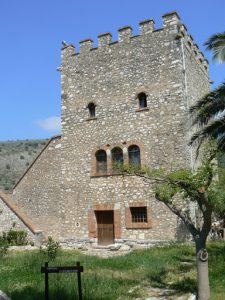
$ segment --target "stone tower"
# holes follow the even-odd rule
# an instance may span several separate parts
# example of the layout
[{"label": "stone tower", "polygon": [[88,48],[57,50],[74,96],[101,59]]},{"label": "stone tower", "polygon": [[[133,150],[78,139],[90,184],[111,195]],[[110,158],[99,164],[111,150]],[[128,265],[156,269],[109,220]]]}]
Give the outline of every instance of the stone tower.
[{"label": "stone tower", "polygon": [[[140,21],[140,33],[134,37],[131,26],[118,29],[118,41],[112,41],[111,33],[105,33],[98,36],[98,46],[94,48],[92,39],[87,39],[80,42],[80,51],[76,53],[74,45],[64,44],[62,50],[62,63],[60,67],[62,87],[62,137],[53,140],[15,188],[14,200],[29,212],[30,218],[34,214],[37,222],[41,211],[41,221],[48,235],[52,235],[61,240],[96,242],[103,244],[118,242],[148,243],[154,241],[175,239],[177,234],[177,218],[161,203],[156,200],[150,186],[140,178],[124,176],[115,172],[112,167],[115,162],[132,163],[146,165],[152,168],[167,167],[174,163],[179,167],[192,167],[193,159],[191,150],[187,145],[188,136],[187,110],[191,104],[209,91],[208,64],[184,26],[176,12],[163,15],[163,28],[155,29],[153,20]],[[35,173],[40,175],[42,171],[42,189],[35,187],[36,180],[30,180]],[[45,172],[52,180],[50,189],[44,181]],[[39,166],[42,160],[43,171]]]},{"label": "stone tower", "polygon": [[[184,26],[176,12],[163,15],[163,28],[154,30],[154,20],[146,20],[140,23],[140,35],[132,36],[132,27],[128,26],[118,29],[118,41],[112,42],[111,33],[105,33],[98,36],[98,47],[94,48],[91,39],[80,41],[80,52],[76,53],[74,45],[65,45],[62,50],[62,64],[61,68],[62,92],[62,195],[66,220],[63,229],[63,236],[81,238],[98,238],[100,227],[104,225],[104,217],[114,224],[114,240],[139,239],[137,240],[168,239],[175,237],[176,219],[163,205],[155,200],[150,188],[139,178],[127,178],[112,171],[113,160],[122,160],[127,163],[132,159],[132,151],[139,148],[141,164],[154,168],[175,162],[181,167],[192,166],[192,154],[187,145],[187,131],[186,114],[190,104],[209,90],[208,64]],[[138,223],[138,215],[144,219]]]}]

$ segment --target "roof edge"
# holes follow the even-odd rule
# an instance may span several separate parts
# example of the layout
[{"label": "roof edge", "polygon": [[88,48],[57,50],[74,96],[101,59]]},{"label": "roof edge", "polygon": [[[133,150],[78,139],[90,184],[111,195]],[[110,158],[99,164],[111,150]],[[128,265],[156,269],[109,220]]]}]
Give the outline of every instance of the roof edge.
[{"label": "roof edge", "polygon": [[24,177],[32,167],[38,159],[49,145],[54,139],[62,138],[60,137],[63,135],[55,135],[51,137],[48,141],[44,147],[40,152],[34,159],[30,165],[28,167],[23,174],[16,183],[13,187],[13,191],[14,190]]},{"label": "roof edge", "polygon": [[22,222],[33,234],[45,231],[41,229],[37,229],[33,223],[27,215],[19,209],[19,208],[16,204],[11,198],[11,197],[4,193],[5,192],[0,191],[0,197],[2,200],[8,207]]}]

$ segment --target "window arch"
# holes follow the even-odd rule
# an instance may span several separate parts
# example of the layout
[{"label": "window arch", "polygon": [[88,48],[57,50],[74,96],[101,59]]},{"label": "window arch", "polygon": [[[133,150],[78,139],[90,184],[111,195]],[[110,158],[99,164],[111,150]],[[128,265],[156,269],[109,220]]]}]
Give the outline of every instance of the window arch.
[{"label": "window arch", "polygon": [[89,111],[89,114],[90,118],[95,118],[96,114],[95,107],[96,109],[96,105],[92,102],[90,103],[89,103],[87,107]]},{"label": "window arch", "polygon": [[111,152],[112,156],[112,162],[115,163],[121,163],[122,165],[123,161],[123,151],[120,147],[116,147],[114,148],[113,148]]},{"label": "window arch", "polygon": [[147,95],[143,92],[138,94],[139,108],[146,108],[147,106]]},{"label": "window arch", "polygon": [[99,173],[107,173],[107,156],[106,151],[102,150],[98,150],[95,154],[96,160],[96,172]]},{"label": "window arch", "polygon": [[130,146],[129,146],[128,150],[129,164],[135,165],[139,165],[141,164],[140,149],[137,145],[132,145]]}]

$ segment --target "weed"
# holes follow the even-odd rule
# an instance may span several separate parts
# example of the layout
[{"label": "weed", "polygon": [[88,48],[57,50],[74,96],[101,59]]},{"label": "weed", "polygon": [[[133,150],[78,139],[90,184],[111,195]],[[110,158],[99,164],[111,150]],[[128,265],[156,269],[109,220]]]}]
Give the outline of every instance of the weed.
[{"label": "weed", "polygon": [[6,233],[7,232],[3,232],[2,237],[1,237],[5,244],[7,244],[9,246],[18,246],[27,245],[28,243],[27,236],[27,232],[26,232],[22,230],[17,230],[11,229]]},{"label": "weed", "polygon": [[54,239],[50,236],[48,236],[47,244],[45,249],[41,248],[40,247],[40,252],[44,254],[44,256],[48,261],[55,260],[59,253],[60,248],[59,242],[54,241]]}]

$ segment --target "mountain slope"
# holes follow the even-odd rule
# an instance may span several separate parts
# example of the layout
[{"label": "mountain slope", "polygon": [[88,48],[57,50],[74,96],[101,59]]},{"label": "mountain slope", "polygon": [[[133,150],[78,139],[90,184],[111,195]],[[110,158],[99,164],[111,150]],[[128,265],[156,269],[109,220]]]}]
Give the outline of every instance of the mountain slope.
[{"label": "mountain slope", "polygon": [[18,141],[14,141],[0,142],[0,189],[7,193],[11,193],[14,185],[17,181],[22,175],[26,169],[33,160],[44,147],[48,140],[20,140]]}]

